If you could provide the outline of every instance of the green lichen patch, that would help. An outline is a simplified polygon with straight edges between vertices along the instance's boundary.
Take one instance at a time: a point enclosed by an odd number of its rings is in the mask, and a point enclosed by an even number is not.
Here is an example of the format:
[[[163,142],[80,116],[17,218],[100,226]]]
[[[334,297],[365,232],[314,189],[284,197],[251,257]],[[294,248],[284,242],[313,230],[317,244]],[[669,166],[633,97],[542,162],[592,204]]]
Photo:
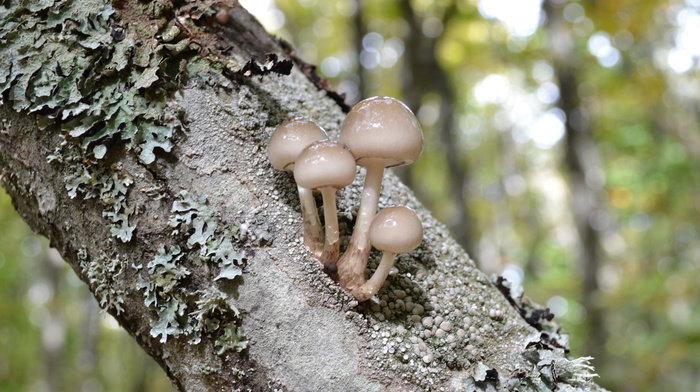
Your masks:
[[[69,197],[74,198],[80,196],[86,199],[98,199],[103,208],[102,215],[110,223],[110,231],[113,236],[123,242],[127,242],[131,240],[135,229],[134,225],[129,224],[129,219],[135,209],[129,205],[127,198],[128,191],[133,182],[132,176],[118,163],[109,167],[91,162],[75,145],[64,145],[62,149],[57,150],[53,155],[49,156],[49,160],[65,163],[68,171],[64,178],[65,184]]]
[[[245,340],[245,334],[242,328],[234,324],[230,323],[227,324],[221,337],[215,342],[215,346],[219,348],[218,354],[223,355],[226,351],[231,350],[238,352],[244,350],[247,346],[247,340]]]
[[[122,305],[124,302],[124,291],[115,287],[116,278],[123,272],[124,264],[116,254],[111,255],[101,252],[99,256],[92,260],[89,259],[86,249],[79,249],[78,254],[79,264],[100,306],[104,310],[113,310],[117,315],[124,311]]]
[[[235,244],[239,243],[237,227],[227,227],[211,213],[204,196],[197,197],[183,190],[173,204],[169,221],[169,227],[175,243],[161,246],[157,254],[148,265],[144,276],[140,277],[137,288],[144,291],[145,304],[156,312],[156,317],[151,324],[151,335],[165,342],[169,336],[185,335],[189,344],[199,344],[204,333],[217,336],[217,346],[222,354],[228,350],[240,351],[246,347],[243,330],[239,327],[240,313],[229,296],[217,284],[234,281],[242,272],[246,258],[246,252]],[[191,272],[185,266],[187,262],[208,263],[213,275],[202,277],[206,282],[205,288],[193,292],[185,282]],[[188,255],[195,256],[188,259]]]
[[[191,273],[183,266],[179,262],[183,255],[179,246],[171,246],[169,249],[162,245],[158,250],[157,255],[148,264],[147,269],[150,279],[147,281],[139,281],[137,288],[145,290],[145,305],[159,307],[163,303],[179,299],[178,293],[176,289],[179,281]]]
[[[218,218],[214,217],[206,204],[206,196],[196,197],[183,190],[179,199],[173,203],[172,212],[169,222],[173,235],[184,237],[188,248],[198,250],[200,260],[209,262],[218,267],[220,272],[215,279],[226,279],[231,280],[240,275],[245,258],[244,251],[233,244],[237,242],[240,230],[239,226],[225,227]]]
[[[156,319],[151,326],[151,336],[156,337],[161,336],[161,342],[165,342],[170,335],[176,336],[186,332],[181,325],[180,319],[184,316],[187,307],[182,293],[179,289],[179,283],[191,273],[180,263],[183,254],[178,246],[167,247],[161,245],[156,256],[147,265],[148,279],[139,278],[136,288],[144,290],[145,304],[150,307],[158,310]]]
[[[157,23],[134,24],[141,27],[129,30],[122,27],[119,14],[108,0],[58,0],[24,1],[4,1],[0,7],[0,104],[11,106],[15,110],[36,114],[39,127],[47,132],[59,132],[65,141],[47,159],[63,161],[69,173],[65,177],[67,191],[71,197],[98,198],[102,203],[104,216],[109,223],[112,235],[125,243],[132,239],[135,228],[129,221],[134,209],[127,204],[127,191],[133,182],[119,167],[107,167],[102,160],[116,147],[136,152],[142,162],[148,164],[156,160],[156,150],[171,151],[174,131],[185,128],[180,110],[169,98],[181,83],[188,61],[199,49],[181,30],[174,21],[166,23],[164,9],[157,13],[153,4],[143,5],[143,12],[159,18]]]
[[[155,160],[155,148],[170,152],[173,130],[183,126],[177,109],[167,104],[167,95],[176,88],[184,67],[181,63],[184,53],[192,53],[194,48],[189,40],[171,32],[167,43],[159,41],[159,30],[140,29],[139,34],[123,29],[119,24],[118,16],[108,0],[48,0],[39,2],[10,1],[0,9],[0,85],[0,103],[10,102],[15,110],[39,114],[40,126],[58,125],[68,140],[78,145],[94,159],[102,159],[116,142],[125,142],[128,148],[136,150],[144,164]]]
[[[240,315],[237,308],[229,305],[229,300],[227,295],[223,292],[212,286],[205,290],[201,290],[196,293],[199,297],[196,303],[196,309],[191,315],[194,321],[190,335],[190,343],[197,344],[200,342],[202,333],[213,333],[220,330],[220,336],[216,341],[216,346],[220,348],[219,355],[230,349],[240,352],[247,346],[247,343],[243,329],[237,325],[237,320]]]

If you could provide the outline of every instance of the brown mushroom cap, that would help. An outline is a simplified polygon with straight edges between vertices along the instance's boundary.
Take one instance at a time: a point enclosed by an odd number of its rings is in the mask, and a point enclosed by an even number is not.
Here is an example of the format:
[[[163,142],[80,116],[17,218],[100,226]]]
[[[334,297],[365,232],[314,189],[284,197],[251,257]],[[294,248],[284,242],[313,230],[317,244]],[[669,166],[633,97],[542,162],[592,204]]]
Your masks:
[[[415,116],[405,104],[391,97],[373,97],[364,100],[355,105],[347,116],[342,125],[340,137],[340,141],[349,147],[359,164],[363,166],[363,160],[370,158],[384,159],[386,167],[400,166],[412,163],[418,158],[422,150],[423,140],[422,130],[418,121]]]
[[[370,241],[375,248],[381,251],[396,254],[409,252],[417,247],[422,240],[423,234],[422,225],[416,213],[410,208],[403,206],[394,206],[385,208],[378,213],[373,220],[369,230]]]
[[[294,178],[298,185],[310,189],[331,188],[338,189],[342,188],[352,183],[356,174],[356,165],[354,157],[346,146],[340,143],[326,139],[312,143],[299,154],[294,167]]]
[[[312,120],[299,118],[284,122],[275,130],[270,139],[268,147],[268,155],[270,162],[275,169],[287,171],[293,171],[295,162],[301,151],[309,145],[316,141],[328,138],[326,132],[316,123]]]

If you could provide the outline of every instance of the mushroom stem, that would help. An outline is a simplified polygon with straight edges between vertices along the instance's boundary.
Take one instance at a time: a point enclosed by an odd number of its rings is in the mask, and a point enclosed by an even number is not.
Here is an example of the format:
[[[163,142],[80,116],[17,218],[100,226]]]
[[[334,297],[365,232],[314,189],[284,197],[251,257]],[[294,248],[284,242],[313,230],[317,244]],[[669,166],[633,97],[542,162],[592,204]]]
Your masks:
[[[329,187],[325,187],[321,189],[323,199],[324,211],[325,235],[325,245],[321,259],[322,262],[329,262],[336,263],[339,256],[339,234],[336,203],[335,200],[335,195],[336,189]]]
[[[366,168],[365,182],[361,201],[351,239],[345,252],[338,262],[338,275],[341,286],[351,290],[365,282],[364,272],[366,268],[371,247],[369,236],[369,228],[376,213],[384,170],[384,163],[382,159],[366,159],[362,162]]]
[[[302,217],[304,221],[304,246],[305,244],[318,259],[323,253],[324,236],[322,227],[320,223],[315,200],[313,196],[313,191],[309,189],[297,186],[300,200]]]
[[[360,286],[350,292],[360,302],[368,300],[370,298],[380,290],[389,274],[393,265],[395,259],[396,253],[383,252],[382,258],[379,265],[370,279]]]

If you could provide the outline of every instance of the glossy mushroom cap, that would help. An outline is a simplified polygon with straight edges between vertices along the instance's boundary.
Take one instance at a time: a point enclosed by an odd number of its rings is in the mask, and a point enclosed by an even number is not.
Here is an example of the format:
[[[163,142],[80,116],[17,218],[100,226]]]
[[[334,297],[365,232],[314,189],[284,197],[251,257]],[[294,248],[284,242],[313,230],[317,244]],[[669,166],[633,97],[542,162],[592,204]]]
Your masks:
[[[327,134],[318,124],[311,120],[305,119],[293,119],[283,123],[275,130],[270,139],[268,147],[268,154],[270,162],[275,169],[286,171],[293,171],[295,162],[302,150],[314,142],[320,140],[328,138]]]
[[[356,172],[356,166],[355,159],[348,148],[342,144],[331,140],[322,140],[313,143],[304,149],[298,157],[295,164],[294,171],[294,176],[295,180],[299,186],[310,189],[332,188],[339,189],[351,184],[355,178]]]
[[[423,234],[421,223],[414,211],[404,206],[396,206],[383,209],[375,217],[369,229],[369,236],[373,246],[383,252],[382,258],[377,268],[371,278],[360,285],[346,287],[358,301],[368,300],[380,290],[390,272],[397,254],[411,251],[420,244]]]
[[[423,235],[422,225],[416,213],[410,208],[403,206],[391,206],[383,209],[376,215],[370,227],[369,232],[370,241],[375,248],[383,252],[396,254],[409,252],[414,249],[421,243]]]
[[[362,166],[365,159],[372,158],[384,159],[385,167],[400,166],[410,164],[418,158],[422,150],[423,140],[422,130],[418,121],[415,116],[405,104],[391,97],[373,97],[364,100],[355,105],[348,114],[342,125],[340,139],[351,150],[357,161]]]

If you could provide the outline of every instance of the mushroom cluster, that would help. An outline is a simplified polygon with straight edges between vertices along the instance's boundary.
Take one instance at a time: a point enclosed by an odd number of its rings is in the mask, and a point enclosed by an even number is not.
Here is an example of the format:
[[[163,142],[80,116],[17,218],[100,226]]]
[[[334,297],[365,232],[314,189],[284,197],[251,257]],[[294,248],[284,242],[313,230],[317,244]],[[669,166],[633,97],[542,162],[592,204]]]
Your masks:
[[[422,225],[414,211],[404,206],[392,206],[377,212],[381,184],[385,168],[410,164],[418,158],[422,150],[423,140],[422,130],[414,114],[402,102],[390,97],[372,97],[360,102],[353,107],[342,124],[339,141],[332,141],[321,127],[309,119],[296,119],[284,122],[275,130],[269,142],[268,152],[271,165],[277,169],[292,172],[297,183],[304,223],[304,243],[332,276],[359,301],[366,301],[379,291],[391,270],[396,254],[409,252],[417,247],[422,239]],[[366,168],[365,183],[352,236],[344,253],[341,257],[335,196],[336,191],[352,183],[356,173],[356,164]],[[369,281],[365,276],[371,246],[384,253],[381,262]],[[312,191],[319,190],[323,199],[325,234],[321,225]]]

